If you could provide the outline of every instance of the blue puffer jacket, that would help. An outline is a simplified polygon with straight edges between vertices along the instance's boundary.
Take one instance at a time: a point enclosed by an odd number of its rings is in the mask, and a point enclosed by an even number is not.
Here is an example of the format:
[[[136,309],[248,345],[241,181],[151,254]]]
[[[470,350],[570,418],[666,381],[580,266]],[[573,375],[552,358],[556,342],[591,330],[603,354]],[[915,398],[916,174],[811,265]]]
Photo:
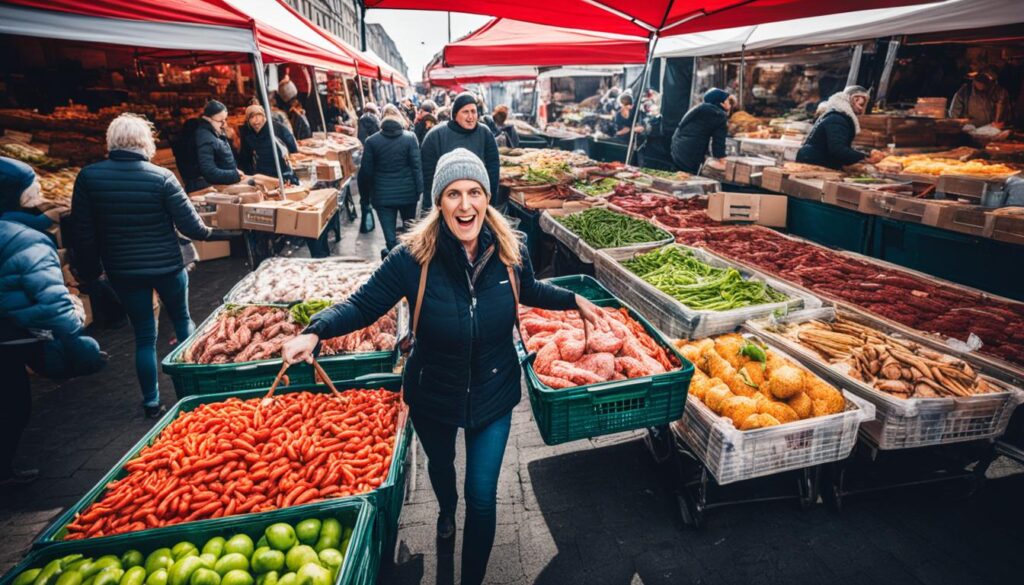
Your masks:
[[[417,203],[423,190],[423,182],[419,144],[414,134],[404,130],[396,120],[386,119],[382,124],[380,132],[370,137],[366,142],[358,177],[359,193],[369,194],[371,203],[376,207],[398,207]]]
[[[78,333],[83,325],[74,308],[68,290],[65,286],[56,248],[48,236],[19,223],[0,220],[0,343],[20,339],[29,339],[33,337],[27,329],[49,330],[56,336],[70,336]]]
[[[488,256],[483,251],[496,244],[490,230],[485,226],[479,238],[480,255],[475,265],[471,266],[461,245],[442,222],[437,252],[430,264],[415,346],[405,366],[404,377],[405,399],[414,413],[443,423],[469,428],[483,427],[509,412],[520,401],[520,369],[512,335],[515,322],[514,298],[506,266],[501,261],[496,249]],[[404,297],[415,304],[421,268],[405,245],[395,248],[370,279],[349,300],[315,315],[307,331],[327,339],[371,325]],[[576,309],[574,293],[536,281],[524,247],[521,252],[523,263],[517,270],[521,304],[555,310]]]
[[[85,167],[77,177],[73,191],[74,244],[80,276],[87,281],[94,279],[104,270],[112,277],[132,277],[162,275],[182,270],[184,264],[176,229],[189,239],[210,240],[214,232],[204,224],[171,172],[149,162],[139,153],[115,150],[111,152],[107,160]]]

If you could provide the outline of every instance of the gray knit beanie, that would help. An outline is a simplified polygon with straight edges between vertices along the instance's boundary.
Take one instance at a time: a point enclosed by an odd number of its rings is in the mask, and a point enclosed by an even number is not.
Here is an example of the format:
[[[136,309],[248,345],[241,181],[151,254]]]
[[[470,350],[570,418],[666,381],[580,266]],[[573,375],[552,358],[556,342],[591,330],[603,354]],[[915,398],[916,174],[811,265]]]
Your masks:
[[[445,154],[439,159],[434,176],[431,195],[435,205],[438,204],[442,193],[447,186],[458,180],[473,180],[479,183],[487,194],[491,196],[489,189],[489,176],[486,168],[480,158],[470,151],[464,148],[458,148]]]

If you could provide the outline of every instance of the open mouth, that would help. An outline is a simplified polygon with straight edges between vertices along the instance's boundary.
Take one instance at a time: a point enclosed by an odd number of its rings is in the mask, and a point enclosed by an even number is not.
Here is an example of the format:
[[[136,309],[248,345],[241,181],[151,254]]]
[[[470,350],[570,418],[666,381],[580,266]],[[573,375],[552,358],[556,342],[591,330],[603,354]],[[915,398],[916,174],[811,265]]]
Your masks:
[[[475,222],[477,216],[475,213],[468,215],[459,215],[455,216],[456,223],[462,228],[467,228],[472,227]]]

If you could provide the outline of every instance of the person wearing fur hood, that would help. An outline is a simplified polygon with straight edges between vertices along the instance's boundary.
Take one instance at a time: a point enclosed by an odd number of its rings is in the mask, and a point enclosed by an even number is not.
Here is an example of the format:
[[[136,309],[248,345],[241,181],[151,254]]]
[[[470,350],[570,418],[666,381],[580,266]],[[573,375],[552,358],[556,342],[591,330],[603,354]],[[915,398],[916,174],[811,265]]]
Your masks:
[[[849,86],[841,92],[832,95],[824,104],[823,112],[818,118],[797,154],[797,162],[822,166],[837,169],[861,162],[877,162],[885,155],[878,151],[873,151],[870,155],[852,148],[852,143],[860,128],[858,116],[864,114],[869,98],[869,91],[860,86]]]

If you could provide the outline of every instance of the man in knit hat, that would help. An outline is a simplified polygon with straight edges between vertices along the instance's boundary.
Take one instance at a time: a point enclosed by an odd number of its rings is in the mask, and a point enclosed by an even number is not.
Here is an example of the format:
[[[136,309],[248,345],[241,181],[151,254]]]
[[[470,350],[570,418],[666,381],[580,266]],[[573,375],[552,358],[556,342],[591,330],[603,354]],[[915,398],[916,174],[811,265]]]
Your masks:
[[[672,136],[671,156],[678,169],[695,175],[706,161],[710,142],[711,156],[716,159],[722,159],[725,155],[725,144],[728,120],[733,104],[733,97],[723,89],[711,88],[704,94],[702,103],[692,108],[684,115]]]
[[[488,189],[491,194],[491,205],[500,211],[504,209],[506,201],[498,199],[498,185],[500,169],[498,149],[494,136],[487,127],[479,123],[479,116],[476,97],[468,92],[463,92],[455,98],[451,111],[452,119],[446,123],[437,125],[426,134],[421,147],[424,182],[424,195],[431,192],[434,184],[435,174],[439,159],[445,154],[459,148],[463,148],[474,154],[483,162],[489,177]],[[423,213],[430,209],[432,202],[424,196],[422,203]]]

